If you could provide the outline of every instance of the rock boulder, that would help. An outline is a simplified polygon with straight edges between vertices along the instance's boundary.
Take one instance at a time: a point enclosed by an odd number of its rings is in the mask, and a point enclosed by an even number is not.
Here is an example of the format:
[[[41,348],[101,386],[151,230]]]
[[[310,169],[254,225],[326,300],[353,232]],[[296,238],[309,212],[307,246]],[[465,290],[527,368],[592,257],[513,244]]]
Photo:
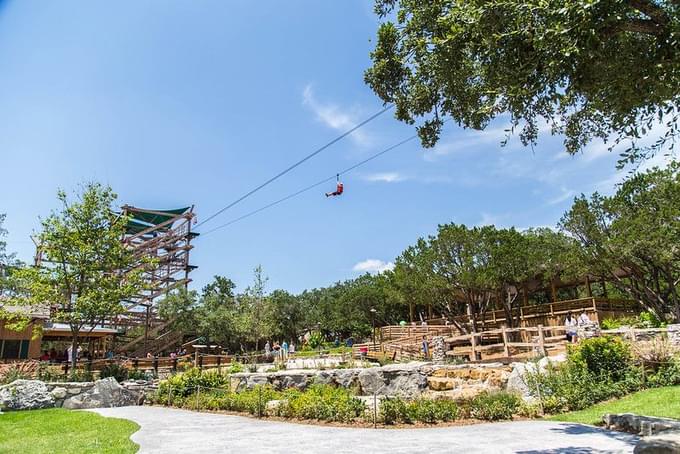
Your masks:
[[[37,380],[16,380],[8,385],[0,386],[0,409],[15,410],[25,410],[47,408],[53,407],[55,402],[55,398],[48,390],[44,382]]]
[[[68,398],[64,400],[63,407],[71,409],[83,409],[109,407],[119,407],[124,406],[137,405],[140,399],[140,395],[123,387],[112,377],[107,378],[96,381],[91,389],[80,394]]]

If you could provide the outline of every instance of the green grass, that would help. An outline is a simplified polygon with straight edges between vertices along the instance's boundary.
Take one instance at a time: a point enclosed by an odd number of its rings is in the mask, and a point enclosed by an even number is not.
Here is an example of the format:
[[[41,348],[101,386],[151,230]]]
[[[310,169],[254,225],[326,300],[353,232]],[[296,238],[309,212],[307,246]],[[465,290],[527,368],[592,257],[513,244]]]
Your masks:
[[[634,393],[619,399],[600,403],[586,409],[552,416],[551,420],[570,422],[576,422],[594,425],[601,424],[603,415],[607,413],[632,413],[642,415],[680,419],[680,386],[650,389]]]
[[[132,421],[115,418],[107,418],[91,412],[67,410],[58,408],[54,409],[8,412],[0,415],[0,453],[20,453],[24,454],[51,453],[117,453],[136,453],[139,446],[132,442],[129,437],[140,428]]]

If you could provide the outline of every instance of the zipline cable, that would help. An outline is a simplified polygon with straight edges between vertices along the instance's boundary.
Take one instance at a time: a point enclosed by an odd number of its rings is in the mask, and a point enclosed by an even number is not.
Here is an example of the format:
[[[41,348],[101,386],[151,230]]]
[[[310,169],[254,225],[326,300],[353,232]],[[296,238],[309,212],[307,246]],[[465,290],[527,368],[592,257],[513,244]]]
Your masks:
[[[372,160],[377,158],[417,138],[419,136],[416,134],[393,145],[371,156],[366,159],[331,176],[306,187],[300,190],[241,216],[201,234],[202,237],[242,220],[297,196],[314,188],[328,182],[361,166]]]
[[[258,186],[245,194],[196,225],[195,227],[198,227],[206,223],[237,204],[274,181],[331,146],[384,113],[394,106],[390,104],[378,112],[369,117],[342,134],[295,163]]]

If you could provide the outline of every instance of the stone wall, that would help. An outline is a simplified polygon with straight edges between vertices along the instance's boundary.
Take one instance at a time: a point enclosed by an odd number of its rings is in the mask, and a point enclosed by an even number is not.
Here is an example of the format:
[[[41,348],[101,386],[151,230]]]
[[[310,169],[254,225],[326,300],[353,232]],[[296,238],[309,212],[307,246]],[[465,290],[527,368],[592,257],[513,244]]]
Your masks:
[[[313,383],[332,385],[352,389],[365,396],[377,395],[384,396],[417,397],[423,395],[430,397],[469,398],[481,392],[505,389],[512,367],[498,363],[474,365],[441,365],[429,363],[415,362],[406,364],[393,364],[380,367],[318,370],[288,370],[266,373],[238,373],[231,376],[231,386],[234,391],[250,389],[258,385],[270,385],[279,390],[290,388],[305,389]]]

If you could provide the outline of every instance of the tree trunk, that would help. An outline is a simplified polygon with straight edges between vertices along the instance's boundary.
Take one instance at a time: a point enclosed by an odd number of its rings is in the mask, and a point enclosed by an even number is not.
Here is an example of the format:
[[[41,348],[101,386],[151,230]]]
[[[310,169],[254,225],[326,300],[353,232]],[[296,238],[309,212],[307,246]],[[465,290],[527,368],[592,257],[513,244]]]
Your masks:
[[[78,347],[78,333],[72,331],[72,335],[71,356],[71,374],[75,373],[77,363]]]

